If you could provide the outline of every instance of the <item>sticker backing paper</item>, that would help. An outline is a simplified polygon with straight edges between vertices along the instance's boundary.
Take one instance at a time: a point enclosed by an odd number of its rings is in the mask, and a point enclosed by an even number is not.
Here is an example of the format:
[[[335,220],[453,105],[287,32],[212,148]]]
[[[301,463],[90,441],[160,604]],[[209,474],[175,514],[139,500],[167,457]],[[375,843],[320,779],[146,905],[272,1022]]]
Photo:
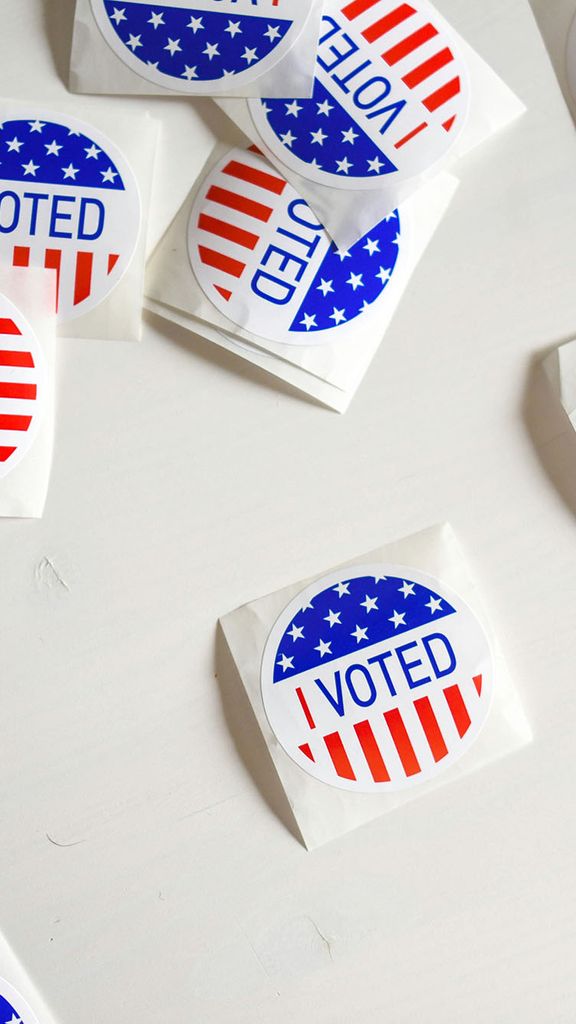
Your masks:
[[[6,476],[24,457],[32,445],[46,405],[47,386],[45,361],[38,339],[26,319],[9,299],[0,293],[0,479]]]

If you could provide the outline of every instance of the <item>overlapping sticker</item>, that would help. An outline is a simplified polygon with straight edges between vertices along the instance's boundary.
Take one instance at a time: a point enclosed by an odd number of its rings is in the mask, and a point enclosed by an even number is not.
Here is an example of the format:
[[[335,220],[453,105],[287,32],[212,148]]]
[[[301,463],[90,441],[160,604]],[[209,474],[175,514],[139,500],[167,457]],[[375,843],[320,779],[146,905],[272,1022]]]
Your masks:
[[[5,476],[19,463],[29,450],[33,442],[45,408],[47,387],[45,361],[38,339],[27,321],[10,300],[0,293],[0,479]]]
[[[207,175],[194,202],[189,223],[188,242],[190,261],[199,283],[209,300],[234,323],[257,336],[271,341],[295,344],[320,344],[350,338],[357,329],[357,321],[376,312],[400,260],[403,239],[398,211],[392,213],[348,250],[337,249],[302,197],[254,150],[233,150]]]
[[[416,570],[392,565],[374,565],[335,572],[313,583],[287,606],[270,633],[263,655],[261,685],[263,703],[271,728],[287,754],[306,772],[325,783],[351,791],[383,792],[404,789],[432,778],[460,758],[477,737],[489,713],[493,687],[491,656],[484,631],[468,606],[442,583]]]
[[[15,267],[43,267],[55,270],[57,277],[57,313],[62,320],[77,317],[99,305],[120,281],[128,267],[135,249],[140,229],[140,201],[137,184],[127,161],[113,144],[94,129],[68,116],[44,114],[33,108],[28,115],[4,118],[0,124],[0,260]]]
[[[0,1024],[38,1024],[37,1018],[20,994],[4,979],[0,978]]]
[[[386,181],[402,182],[424,172],[447,154],[465,124],[469,102],[468,72],[450,32],[427,0],[400,3],[396,0],[331,0],[326,4],[317,59],[313,98],[308,100],[251,100],[250,109],[258,134],[272,153],[292,170],[313,181],[342,188],[374,188]]]
[[[128,67],[152,83],[191,94],[208,94],[249,84],[273,68],[295,44],[306,22],[310,9],[308,0],[196,0],[192,3],[183,3],[178,0],[166,0],[162,3],[141,2],[137,0],[91,0],[94,16],[107,42]]]

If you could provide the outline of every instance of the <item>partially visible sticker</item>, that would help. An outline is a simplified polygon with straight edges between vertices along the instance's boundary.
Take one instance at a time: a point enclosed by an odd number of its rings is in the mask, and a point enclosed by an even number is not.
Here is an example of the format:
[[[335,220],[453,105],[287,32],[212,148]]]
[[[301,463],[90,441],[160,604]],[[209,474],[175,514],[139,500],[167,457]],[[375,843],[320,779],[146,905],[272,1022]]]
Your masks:
[[[449,152],[465,124],[469,102],[468,73],[452,34],[427,0],[399,3],[395,0],[329,0],[325,8],[317,59],[313,98],[301,100],[250,100],[250,109],[257,131],[270,152],[301,176],[325,185],[351,189],[374,188],[385,182],[401,182],[428,170]]]
[[[140,227],[140,201],[137,184],[127,161],[113,144],[93,128],[67,116],[43,114],[34,108],[25,116],[3,118],[0,124],[0,260],[15,267],[43,267],[55,270],[57,277],[57,313],[61,320],[72,319],[97,307],[117,285],[128,268],[137,243]]]
[[[38,1019],[23,998],[8,982],[0,977],[0,1024],[38,1024]]]
[[[287,54],[299,37],[310,11],[309,0],[196,0],[192,3],[167,0],[160,4],[133,0],[91,0],[94,16],[107,42],[128,67],[153,84],[192,94],[208,94],[250,84],[272,68]]]
[[[31,447],[45,408],[47,386],[45,361],[38,339],[25,318],[9,299],[0,294],[0,479],[8,474],[22,459]]]
[[[338,249],[301,196],[254,150],[233,150],[207,175],[194,202],[189,223],[188,246],[192,268],[206,296],[229,319],[252,334],[276,342],[295,344],[322,344],[357,336],[358,321],[376,312],[400,260],[400,250],[405,242],[397,210],[389,215],[348,250]]]
[[[311,584],[286,607],[271,631],[263,654],[261,688],[264,708],[272,730],[287,754],[305,771],[324,783],[351,791],[389,792],[426,782],[459,759],[475,740],[488,717],[493,689],[491,656],[485,632],[468,606],[443,583],[419,571],[395,565],[378,564],[337,571]]]

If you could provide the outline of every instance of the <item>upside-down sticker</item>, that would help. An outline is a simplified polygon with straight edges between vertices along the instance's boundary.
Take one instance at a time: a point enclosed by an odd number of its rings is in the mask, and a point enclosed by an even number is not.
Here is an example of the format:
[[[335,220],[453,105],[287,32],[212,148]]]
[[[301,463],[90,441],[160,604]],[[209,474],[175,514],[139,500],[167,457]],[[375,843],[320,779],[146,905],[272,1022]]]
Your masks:
[[[467,70],[450,32],[433,7],[424,0],[402,3],[392,0],[329,0],[325,8],[316,66],[313,98],[300,100],[250,100],[250,110],[259,135],[270,151],[290,169],[313,181],[342,188],[375,188],[381,183],[405,181],[427,170],[448,153],[464,125],[468,111],[469,93]]]
[[[166,0],[162,3],[141,2],[137,0],[92,0],[93,13],[106,41],[127,66],[152,83],[191,94],[208,94],[250,84],[274,67],[295,44],[306,22],[310,9],[309,0],[196,0],[192,3],[183,3],[178,0]]]
[[[4,296],[0,293],[0,478],[6,476],[21,460],[31,447],[45,407],[47,386],[45,361],[37,338],[29,324],[17,308]]]
[[[381,792],[397,790],[426,781],[459,759],[475,740],[489,713],[493,686],[491,656],[483,629],[467,605],[438,580],[412,569],[391,565],[371,565],[332,573],[311,585],[289,604],[274,626],[266,644],[262,665],[261,688],[264,708],[273,732],[286,752],[302,769],[325,783],[352,791]]]
[[[303,199],[256,151],[234,150],[221,160],[203,182],[192,209],[188,234],[189,257],[195,274],[205,294],[216,307],[238,326],[269,341],[308,345],[325,343],[357,336],[358,321],[376,313],[399,262],[404,239],[398,212],[393,212],[348,250],[338,249]]]
[[[119,282],[129,265],[137,243],[140,227],[140,201],[136,181],[126,160],[113,144],[93,128],[65,115],[44,115],[34,108],[27,116],[4,118],[0,124],[0,260],[15,267],[43,267],[55,270],[57,277],[57,312],[62,321],[77,317],[99,305]]]

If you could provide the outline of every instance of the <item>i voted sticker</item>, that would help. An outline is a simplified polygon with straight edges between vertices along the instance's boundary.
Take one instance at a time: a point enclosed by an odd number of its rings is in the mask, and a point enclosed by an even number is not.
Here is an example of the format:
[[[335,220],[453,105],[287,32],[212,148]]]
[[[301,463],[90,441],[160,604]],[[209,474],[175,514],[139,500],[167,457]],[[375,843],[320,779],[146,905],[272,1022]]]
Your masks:
[[[469,104],[468,74],[449,29],[426,0],[400,4],[393,0],[330,0],[326,5],[317,57],[313,98],[301,100],[251,100],[250,109],[258,133],[271,152],[292,170],[313,181],[342,188],[373,188],[384,182],[402,182],[429,169],[447,154],[464,126]]]
[[[208,94],[252,83],[282,59],[296,42],[306,22],[310,9],[308,0],[196,0],[192,3],[183,3],[178,0],[166,0],[162,3],[141,2],[136,0],[91,0],[94,16],[107,42],[128,67],[152,83],[191,94]]]
[[[8,474],[22,459],[31,447],[45,407],[47,386],[45,360],[37,337],[21,313],[8,298],[0,294],[0,479]]]
[[[15,267],[43,267],[55,270],[57,279],[57,313],[62,320],[74,318],[98,306],[117,285],[128,268],[137,243],[140,227],[140,200],[136,182],[127,161],[113,144],[93,128],[64,115],[42,115],[34,108],[27,117],[7,118],[0,123],[0,260]]]
[[[0,978],[0,1024],[38,1024],[37,1018],[20,994],[4,979]]]
[[[262,701],[271,727],[283,749],[302,769],[323,782],[351,791],[383,792],[403,789],[430,779],[458,760],[476,739],[489,713],[493,687],[491,657],[485,633],[469,607],[441,582],[418,571],[394,565],[372,565],[335,572],[310,585],[289,604],[272,629],[263,654],[261,682]]]
[[[188,242],[190,261],[198,281],[209,300],[234,323],[257,336],[276,342],[296,344],[321,344],[353,337],[361,320],[376,314],[399,263],[404,239],[397,210],[389,215],[348,250],[338,249],[303,199],[256,151],[232,150],[206,177],[194,203],[189,221]]]

